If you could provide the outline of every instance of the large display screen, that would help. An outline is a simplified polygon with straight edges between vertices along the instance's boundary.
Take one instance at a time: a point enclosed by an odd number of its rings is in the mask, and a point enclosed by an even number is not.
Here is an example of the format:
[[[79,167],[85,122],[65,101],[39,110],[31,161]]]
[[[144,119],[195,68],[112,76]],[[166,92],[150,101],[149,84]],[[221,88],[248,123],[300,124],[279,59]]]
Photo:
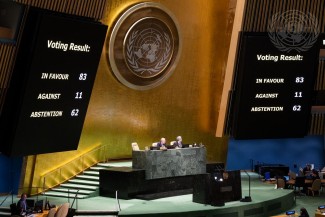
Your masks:
[[[93,86],[101,53],[107,30],[107,26],[97,22],[67,15],[31,8],[29,11],[22,37],[14,70],[7,96],[5,106],[1,115],[1,137],[5,139],[5,144],[2,144],[3,153],[13,156],[19,156],[73,150],[77,149]]]
[[[236,139],[256,139],[279,138],[302,137],[307,134],[309,123],[314,80],[315,74],[317,70],[319,48],[317,43],[307,51],[297,51],[283,52],[278,50],[271,41],[267,33],[251,33],[243,32],[241,36],[239,55],[237,61],[232,114],[232,136]]]

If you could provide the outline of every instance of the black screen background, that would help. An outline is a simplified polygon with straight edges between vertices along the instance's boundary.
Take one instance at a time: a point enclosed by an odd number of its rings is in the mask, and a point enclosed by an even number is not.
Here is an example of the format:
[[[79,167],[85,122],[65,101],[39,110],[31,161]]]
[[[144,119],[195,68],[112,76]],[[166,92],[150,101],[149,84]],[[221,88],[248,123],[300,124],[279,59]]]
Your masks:
[[[273,45],[269,38],[267,33],[253,33],[243,32],[241,36],[239,55],[237,60],[233,107],[231,135],[236,139],[258,139],[285,138],[304,137],[307,133],[310,118],[311,100],[313,91],[314,77],[317,68],[318,58],[318,51],[316,43],[310,50],[303,52],[281,52]],[[256,78],[283,78],[285,82],[282,84],[260,84],[256,83]],[[284,107],[284,112],[251,112],[251,107]],[[303,61],[280,61],[280,55],[288,55],[292,56],[299,55],[303,55]],[[271,61],[257,61],[257,54],[265,55],[278,56],[279,58],[277,62]],[[278,93],[278,97],[271,99],[258,99],[254,96],[261,93]],[[301,112],[296,112],[292,111],[294,105],[301,105]],[[295,81],[297,77],[304,77],[304,82],[297,84]],[[302,97],[298,98],[294,97],[295,92],[302,92]]]
[[[6,155],[19,156],[73,150],[77,149],[93,86],[101,53],[107,30],[107,26],[96,22],[37,9],[31,8],[29,12],[19,48],[16,62],[7,96],[6,102],[1,117],[1,135],[3,139],[2,150]],[[47,47],[48,40],[84,45],[90,45],[90,52],[66,51],[59,49],[51,49]],[[39,111],[63,111],[63,116],[59,117],[30,118],[31,113]],[[42,73],[69,74],[69,80],[41,79]],[[42,100],[36,99],[40,93],[61,93],[60,99]],[[86,80],[78,80],[81,73],[87,73]],[[79,109],[78,116],[70,116],[73,109]],[[75,99],[76,92],[82,92],[82,99]]]

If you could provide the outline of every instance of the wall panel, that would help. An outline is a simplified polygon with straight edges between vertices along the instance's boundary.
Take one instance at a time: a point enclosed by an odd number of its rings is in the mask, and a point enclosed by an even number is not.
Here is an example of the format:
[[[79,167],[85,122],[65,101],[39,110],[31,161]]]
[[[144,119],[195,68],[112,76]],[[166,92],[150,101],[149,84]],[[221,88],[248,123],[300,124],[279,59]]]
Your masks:
[[[71,14],[86,17],[92,18],[96,20],[100,20],[103,16],[103,14],[105,10],[107,0],[16,0],[15,2],[41,8],[59,12]],[[100,8],[100,10],[97,9]],[[96,7],[93,6],[95,5]]]
[[[29,157],[27,161],[26,176],[22,185],[38,186],[42,183],[39,179],[40,174],[49,171],[92,148],[98,145],[108,145],[109,159],[131,158],[131,142],[138,142],[141,149],[158,140],[162,137],[166,137],[168,141],[175,140],[176,136],[182,135],[185,143],[203,143],[207,148],[208,160],[226,162],[228,137],[216,138],[215,134],[225,71],[236,2],[235,0],[212,1],[192,0],[153,0],[169,9],[176,19],[179,26],[182,44],[181,57],[172,76],[160,86],[146,91],[139,91],[128,88],[119,82],[112,73],[108,59],[109,38],[110,32],[108,32],[106,43],[104,47],[81,138],[78,150],[68,152],[39,155],[35,158]],[[106,24],[112,29],[116,20],[121,12],[130,6],[141,1],[135,0],[110,0],[105,4],[100,1],[69,1],[56,0],[57,5],[50,1],[40,6],[53,10],[85,16],[100,20]],[[26,1],[20,0],[26,4],[35,5],[37,1]],[[93,12],[89,13],[88,8],[92,8]]]

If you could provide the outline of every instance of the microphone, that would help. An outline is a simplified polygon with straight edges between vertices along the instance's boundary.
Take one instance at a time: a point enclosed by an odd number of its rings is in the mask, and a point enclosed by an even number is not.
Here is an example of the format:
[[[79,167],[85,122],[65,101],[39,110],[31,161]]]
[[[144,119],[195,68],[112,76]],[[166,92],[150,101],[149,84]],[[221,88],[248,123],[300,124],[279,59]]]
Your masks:
[[[245,169],[244,171],[248,177],[249,179],[249,196],[245,196],[245,198],[243,198],[239,201],[244,202],[251,202],[252,201],[251,196],[250,190],[251,192],[250,185],[250,176]]]

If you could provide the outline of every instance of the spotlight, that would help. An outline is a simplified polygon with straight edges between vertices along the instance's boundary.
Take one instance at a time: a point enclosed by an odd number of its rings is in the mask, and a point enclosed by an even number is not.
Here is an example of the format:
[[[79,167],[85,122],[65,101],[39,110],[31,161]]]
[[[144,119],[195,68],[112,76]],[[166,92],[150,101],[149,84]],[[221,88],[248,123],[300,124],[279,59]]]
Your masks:
[[[214,180],[217,182],[223,182],[224,178],[223,180],[223,174],[219,172],[218,173],[214,173],[213,176]]]

